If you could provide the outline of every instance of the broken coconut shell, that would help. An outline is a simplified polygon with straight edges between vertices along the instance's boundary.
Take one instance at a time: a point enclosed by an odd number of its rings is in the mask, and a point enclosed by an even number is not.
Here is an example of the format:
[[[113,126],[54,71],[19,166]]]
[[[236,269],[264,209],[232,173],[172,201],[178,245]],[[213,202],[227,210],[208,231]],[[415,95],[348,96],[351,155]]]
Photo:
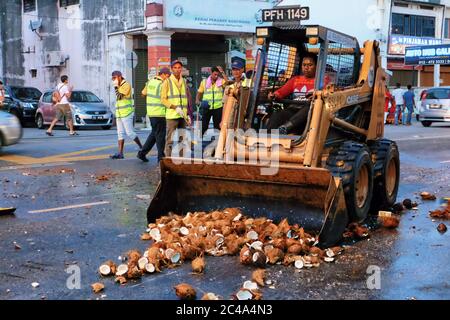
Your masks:
[[[191,286],[187,284],[181,284],[174,287],[177,297],[181,299],[182,300],[195,300],[197,295],[197,294],[194,288]]]
[[[250,265],[252,264],[252,260],[253,256],[249,248],[247,247],[245,247],[241,249],[240,254],[240,263],[244,265]]]
[[[258,251],[254,253],[252,257],[252,262],[254,266],[261,268],[265,268],[267,263],[267,256],[262,251]]]
[[[91,285],[93,292],[97,294],[98,293],[102,292],[103,291],[105,287],[104,284],[100,283],[95,283]]]
[[[252,276],[252,280],[256,283],[261,287],[263,287],[265,286],[266,272],[264,269],[259,269],[254,272],[253,272]]]
[[[202,298],[201,300],[204,301],[216,301],[221,300],[220,297],[213,293],[206,293]]]
[[[399,226],[400,220],[401,219],[397,216],[393,216],[395,215],[389,217],[387,216],[382,217],[384,216],[378,218],[381,224],[384,228],[391,229],[395,229]]]
[[[422,192],[420,195],[422,199],[423,200],[428,201],[432,201],[436,200],[436,196],[435,195],[428,192]]]
[[[140,252],[137,250],[130,250],[127,254],[129,263],[135,264],[137,265],[139,260],[142,256]]]
[[[194,273],[199,274],[203,273],[205,269],[205,261],[203,257],[199,257],[192,261],[192,268]]]
[[[129,269],[127,264],[122,264],[117,267],[116,275],[115,273],[115,275],[120,277],[121,276],[125,276],[128,272]]]
[[[123,285],[127,283],[127,279],[125,277],[121,276],[117,277],[116,276],[115,282],[121,284],[119,285]]]
[[[117,268],[114,262],[112,261],[107,261],[99,267],[99,272],[101,275],[106,277],[111,275],[115,275],[117,270]]]
[[[266,254],[269,260],[270,265],[271,264],[275,264],[279,262],[283,261],[284,257],[284,252],[278,248],[274,248],[266,251]]]

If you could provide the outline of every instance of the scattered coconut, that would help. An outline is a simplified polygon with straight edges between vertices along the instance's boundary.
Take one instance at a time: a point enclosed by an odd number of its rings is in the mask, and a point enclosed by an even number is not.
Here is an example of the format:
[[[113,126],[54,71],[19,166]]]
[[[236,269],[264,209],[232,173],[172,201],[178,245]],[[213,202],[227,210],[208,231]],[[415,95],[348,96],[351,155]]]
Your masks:
[[[265,254],[261,251],[258,251],[254,253],[252,257],[252,261],[255,266],[260,268],[264,268],[266,266],[267,262],[267,258]]]
[[[157,228],[155,228],[151,230],[150,233],[149,233],[152,239],[157,242],[161,241],[161,234],[159,229]]]
[[[114,275],[121,277],[119,276],[123,276],[127,274],[129,269],[127,264],[122,264],[117,267],[117,268],[116,274]]]
[[[283,261],[284,256],[284,252],[281,249],[277,248],[273,248],[266,251],[266,253],[270,264],[275,264],[281,261]]]
[[[201,300],[206,301],[216,301],[220,300],[220,297],[213,293],[206,293],[202,298]]]
[[[41,285],[37,282],[34,282],[31,284],[33,288],[37,288]]]
[[[123,285],[127,283],[127,279],[125,277],[121,276],[117,277],[116,276],[115,282],[121,284],[119,285]]]
[[[325,262],[330,263],[334,262],[335,260],[335,258],[333,257],[325,257],[324,260]]]
[[[241,264],[245,265],[249,265],[252,264],[252,260],[253,256],[251,253],[250,249],[247,247],[243,247],[240,253],[240,260]]]
[[[241,289],[236,295],[237,300],[244,301],[248,300],[252,300],[253,298],[253,293],[250,291],[246,289]]]
[[[303,269],[305,265],[303,259],[299,259],[295,260],[295,261],[294,265],[296,269]]]
[[[247,233],[247,237],[249,240],[253,240],[254,241],[258,240],[259,236],[257,232],[253,231],[251,231]]]
[[[257,269],[252,275],[252,280],[257,283],[260,287],[264,287],[265,285],[266,271],[263,269]]]
[[[393,215],[389,216],[380,216],[378,219],[381,224],[384,228],[391,229],[395,229],[399,226],[400,220],[401,219],[397,216]]]
[[[203,273],[205,269],[205,261],[203,257],[199,257],[192,261],[192,268],[194,273],[199,274]]]
[[[140,270],[144,270],[146,265],[150,262],[149,261],[148,258],[144,257],[142,257],[138,262],[138,266]]]
[[[149,273],[150,274],[154,273],[156,270],[156,269],[155,265],[151,263],[147,263],[144,268],[145,272]]]
[[[444,233],[447,232],[447,226],[445,224],[441,223],[437,228],[437,229],[440,233]]]
[[[250,281],[246,281],[245,283],[244,281],[243,288],[248,290],[253,291],[258,289],[258,284],[256,282]]]
[[[435,195],[428,192],[422,192],[420,195],[422,199],[423,200],[428,201],[432,201],[436,200],[436,196]]]
[[[183,228],[179,228],[181,229],[179,230],[181,235],[186,236],[190,235],[189,234],[189,229],[185,227],[181,227]]]
[[[104,284],[100,283],[95,283],[91,285],[92,288],[94,293],[99,293],[103,291],[105,287]]]
[[[142,234],[141,236],[141,240],[144,241],[148,241],[152,240],[152,238],[150,234],[146,232],[147,233]]]
[[[195,300],[197,295],[197,294],[194,288],[191,286],[187,284],[181,284],[175,287],[174,287],[177,296],[182,300]]]

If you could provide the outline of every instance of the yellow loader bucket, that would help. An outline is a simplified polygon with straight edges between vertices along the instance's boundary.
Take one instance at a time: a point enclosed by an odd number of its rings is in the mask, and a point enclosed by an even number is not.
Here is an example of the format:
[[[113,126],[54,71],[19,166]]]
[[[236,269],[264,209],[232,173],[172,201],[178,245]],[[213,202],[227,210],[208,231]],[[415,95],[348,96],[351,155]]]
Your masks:
[[[171,159],[161,160],[162,180],[148,209],[147,216],[149,223],[153,223],[157,219],[172,212],[178,214],[186,214],[190,212],[205,212],[233,207],[241,208],[245,215],[255,217],[264,216],[277,222],[287,217],[291,224],[297,223],[308,231],[319,235],[321,245],[327,247],[336,244],[341,238],[348,223],[348,219],[343,190],[340,179],[333,177],[328,170],[320,169],[285,167],[280,167],[277,174],[268,176],[261,175],[262,166],[243,164],[218,164],[211,162],[205,162],[201,164],[174,164]]]

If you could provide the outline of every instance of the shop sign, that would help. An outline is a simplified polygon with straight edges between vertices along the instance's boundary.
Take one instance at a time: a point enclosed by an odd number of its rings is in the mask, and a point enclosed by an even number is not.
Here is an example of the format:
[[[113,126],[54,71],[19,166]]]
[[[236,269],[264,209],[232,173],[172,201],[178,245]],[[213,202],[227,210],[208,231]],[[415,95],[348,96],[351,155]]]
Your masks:
[[[411,47],[406,49],[405,60],[405,65],[427,65],[446,64],[450,64],[450,44],[445,45],[425,46],[415,47]]]
[[[442,40],[433,38],[424,38],[408,36],[400,35],[391,35],[390,40],[388,54],[395,55],[405,55],[405,51],[407,47],[415,46],[419,46],[434,45],[442,44]]]
[[[262,14],[263,10],[273,8],[273,1],[246,1],[238,0],[216,1],[180,0],[164,0],[164,27],[170,29],[204,30],[211,31],[227,32],[246,33],[255,33],[257,26],[271,25],[264,22]]]

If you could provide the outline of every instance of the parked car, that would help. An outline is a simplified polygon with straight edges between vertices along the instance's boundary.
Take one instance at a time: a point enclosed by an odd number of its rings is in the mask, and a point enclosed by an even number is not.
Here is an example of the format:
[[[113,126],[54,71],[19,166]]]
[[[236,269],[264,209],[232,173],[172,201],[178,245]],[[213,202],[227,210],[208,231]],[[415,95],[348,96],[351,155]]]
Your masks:
[[[7,92],[5,92],[5,96],[4,99],[3,104],[0,105],[0,110],[6,112],[7,112],[17,117],[22,124],[23,122],[23,110],[21,106],[17,101],[13,100]]]
[[[19,120],[16,116],[7,112],[0,111],[0,149],[5,146],[9,146],[18,143],[21,138],[22,138],[23,130]]]
[[[19,109],[18,114],[11,112],[17,116],[23,124],[34,123],[34,121],[39,101],[42,95],[42,92],[36,88],[32,87],[12,86],[4,86],[7,94]]]
[[[73,116],[73,120],[75,128],[82,127],[93,127],[98,126],[105,130],[109,130],[113,124],[113,115],[108,106],[101,99],[91,92],[81,90],[77,90],[72,93],[70,104]],[[39,107],[36,114],[36,123],[39,129],[43,129],[53,121],[56,111],[52,103],[52,96],[53,90],[45,91],[39,102]],[[67,119],[64,118],[56,124],[67,128]]]
[[[426,95],[422,101],[420,110],[419,119],[423,126],[429,127],[435,122],[450,122],[450,87],[437,87],[426,90]]]

